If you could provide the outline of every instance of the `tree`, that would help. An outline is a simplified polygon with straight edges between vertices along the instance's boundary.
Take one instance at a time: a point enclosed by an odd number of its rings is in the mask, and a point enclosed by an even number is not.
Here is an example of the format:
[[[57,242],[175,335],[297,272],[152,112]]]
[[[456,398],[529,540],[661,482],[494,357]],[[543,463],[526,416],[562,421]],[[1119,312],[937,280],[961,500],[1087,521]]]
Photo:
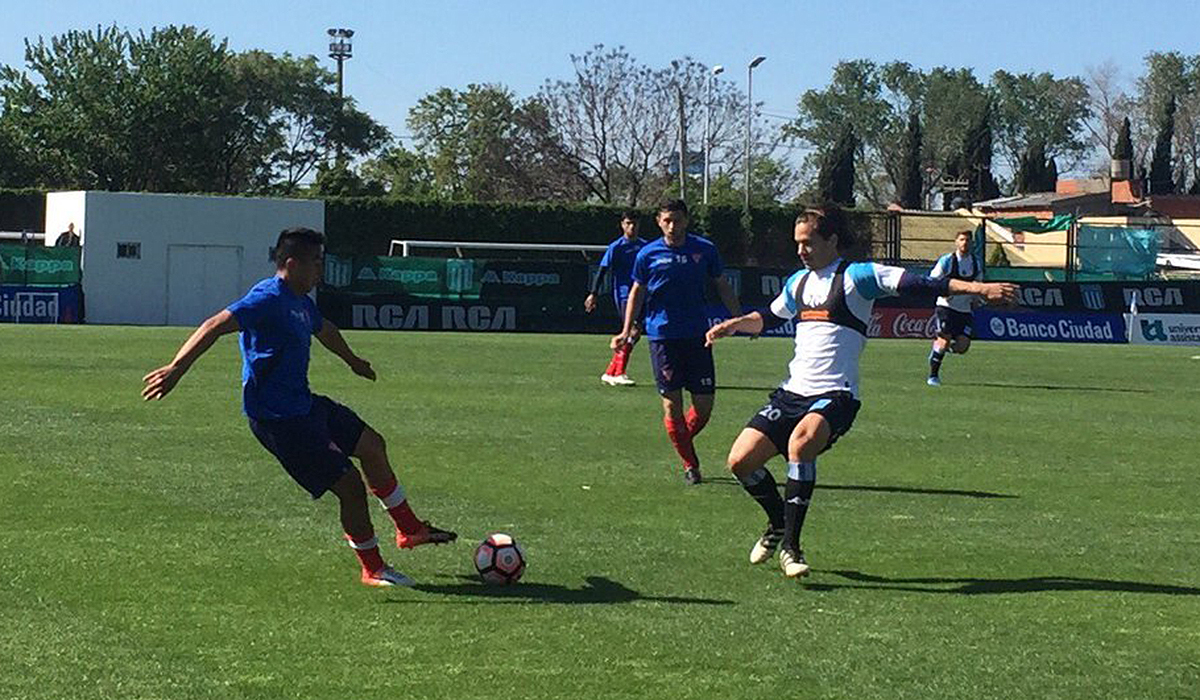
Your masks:
[[[1113,159],[1127,161],[1133,161],[1133,149],[1131,137],[1131,123],[1129,117],[1124,117],[1118,131],[1118,135],[1111,155]]]
[[[1000,196],[999,188],[991,172],[993,148],[991,121],[991,108],[987,107],[964,136],[961,159],[958,167],[960,176],[966,179],[968,184],[967,198],[972,202],[991,199]]]
[[[1158,195],[1165,194],[1172,194],[1177,187],[1173,176],[1172,157],[1172,143],[1174,136],[1176,103],[1173,97],[1167,102],[1157,120],[1157,134],[1149,173],[1150,193]]]
[[[1053,158],[1047,159],[1044,145],[1040,142],[1035,142],[1028,148],[1023,156],[1019,167],[1014,176],[1014,188],[1017,193],[1055,192],[1057,181],[1057,167]]]
[[[1115,64],[1110,61],[1087,69],[1087,85],[1089,93],[1090,115],[1084,122],[1090,137],[1090,144],[1103,161],[1096,164],[1096,170],[1108,174],[1111,160],[1123,160],[1132,161],[1132,145],[1128,131],[1125,135],[1130,148],[1129,155],[1123,158],[1117,155],[1117,151],[1123,123],[1128,124],[1128,116],[1135,108],[1134,100],[1121,86],[1119,71]]]
[[[574,76],[567,80],[546,81],[535,99],[541,109],[542,129],[537,131],[539,151],[569,166],[577,182],[593,201],[636,206],[655,201],[674,185],[666,167],[677,150],[679,121],[677,91],[683,91],[685,115],[695,134],[707,107],[708,67],[686,57],[657,69],[641,64],[623,48],[608,49],[599,44],[582,55],[571,55]],[[746,106],[743,94],[727,81],[714,79],[712,95],[712,164],[727,164],[730,174],[740,171],[741,132]],[[770,131],[757,126],[753,137],[756,142],[776,139]]]
[[[312,58],[275,57],[261,52],[232,53],[225,43],[194,27],[170,26],[135,35],[115,27],[73,32],[25,44],[26,73],[7,66],[0,70],[1,126],[34,160],[30,168],[39,175],[31,184],[49,187],[127,190],[228,192],[290,192],[336,149],[355,155],[370,153],[388,140],[388,131],[348,103],[342,106],[331,89],[336,79]]]
[[[903,144],[903,154],[900,167],[901,179],[897,199],[905,209],[924,209],[924,182],[921,164],[922,160],[922,133],[919,115],[914,110],[910,114]]]
[[[413,198],[432,198],[436,196],[436,185],[432,170],[424,156],[406,149],[402,145],[398,145],[363,163],[359,170],[359,174],[369,186],[376,187],[384,193],[391,196]]]
[[[991,85],[994,95],[992,114],[992,126],[1001,151],[1014,171],[1018,169],[1026,151],[1031,144],[1040,143],[1048,158],[1062,158],[1069,168],[1078,165],[1088,154],[1088,144],[1084,138],[1087,120],[1092,116],[1088,87],[1077,77],[1057,78],[1048,72],[1013,74],[1000,70],[993,74]]]
[[[858,149],[858,141],[851,126],[847,125],[833,147],[825,154],[823,164],[818,176],[817,191],[821,201],[834,203],[849,207],[855,206],[854,188],[855,182],[855,155]]]

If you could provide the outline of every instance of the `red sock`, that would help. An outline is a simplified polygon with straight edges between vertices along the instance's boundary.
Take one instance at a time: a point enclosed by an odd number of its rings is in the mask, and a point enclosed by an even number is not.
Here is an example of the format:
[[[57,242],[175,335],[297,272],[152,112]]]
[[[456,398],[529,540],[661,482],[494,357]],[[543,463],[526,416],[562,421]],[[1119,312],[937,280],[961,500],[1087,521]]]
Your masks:
[[[377,540],[373,535],[365,540],[355,540],[350,534],[345,534],[346,540],[357,556],[364,571],[377,572],[384,568],[385,564],[381,556]]]
[[[614,375],[623,375],[626,373],[627,363],[633,347],[633,343],[625,343],[616,352],[613,359],[614,365]]]
[[[702,417],[696,410],[694,406],[690,406],[686,418],[686,426],[693,439],[701,432],[708,422],[708,416]]]
[[[371,485],[371,491],[381,502],[394,522],[398,530],[407,534],[419,531],[424,525],[417,518],[406,500],[404,489],[399,485],[393,476],[386,483],[378,485]]]
[[[675,449],[683,460],[685,468],[695,468],[699,466],[699,461],[694,449],[691,434],[684,421],[677,422],[669,417],[664,417],[664,425],[668,435]]]
[[[617,374],[616,369],[619,355],[619,351],[615,351],[604,373],[609,376],[616,376]]]

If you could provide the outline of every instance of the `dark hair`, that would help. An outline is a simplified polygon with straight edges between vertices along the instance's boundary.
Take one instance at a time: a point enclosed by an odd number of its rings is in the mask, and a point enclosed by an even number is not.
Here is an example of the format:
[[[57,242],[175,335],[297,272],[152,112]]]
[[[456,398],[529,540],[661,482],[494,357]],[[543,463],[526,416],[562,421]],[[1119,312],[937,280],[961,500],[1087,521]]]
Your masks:
[[[671,199],[663,202],[659,208],[659,213],[674,212],[680,212],[687,216],[689,212],[686,203],[681,199]]]
[[[273,251],[273,257],[277,268],[283,268],[288,258],[294,258],[299,257],[301,253],[324,245],[325,239],[324,234],[308,228],[297,227],[285,229],[280,233]]]
[[[633,209],[622,211],[621,218],[622,221],[627,220],[639,222],[640,216],[638,212]]]
[[[956,240],[959,236],[967,236],[969,239],[974,233],[969,229],[965,229],[956,232],[954,236]]]
[[[849,228],[847,214],[843,208],[834,204],[821,204],[807,207],[796,217],[795,225],[810,221],[815,223],[814,232],[825,240],[829,240],[835,233],[838,237],[838,249],[843,250],[851,248],[854,243],[854,237]]]

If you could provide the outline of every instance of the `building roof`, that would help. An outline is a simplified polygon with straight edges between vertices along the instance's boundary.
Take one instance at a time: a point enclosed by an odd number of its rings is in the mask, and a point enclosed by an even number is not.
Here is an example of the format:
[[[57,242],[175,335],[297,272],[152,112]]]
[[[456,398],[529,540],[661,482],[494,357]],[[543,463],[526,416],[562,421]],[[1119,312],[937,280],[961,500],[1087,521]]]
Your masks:
[[[1004,210],[1053,209],[1074,206],[1083,206],[1097,204],[1109,205],[1110,201],[1108,192],[1100,192],[1074,193],[1040,192],[1027,194],[1002,197],[974,203],[974,207],[983,209]]]

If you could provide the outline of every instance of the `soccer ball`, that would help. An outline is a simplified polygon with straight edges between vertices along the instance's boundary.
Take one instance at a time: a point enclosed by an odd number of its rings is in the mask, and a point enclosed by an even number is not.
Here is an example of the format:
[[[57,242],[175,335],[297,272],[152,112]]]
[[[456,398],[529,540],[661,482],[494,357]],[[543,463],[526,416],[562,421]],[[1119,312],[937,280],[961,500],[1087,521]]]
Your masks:
[[[512,537],[503,533],[493,533],[476,548],[474,558],[475,567],[484,583],[494,585],[506,585],[515,583],[521,578],[526,566],[524,552]]]

